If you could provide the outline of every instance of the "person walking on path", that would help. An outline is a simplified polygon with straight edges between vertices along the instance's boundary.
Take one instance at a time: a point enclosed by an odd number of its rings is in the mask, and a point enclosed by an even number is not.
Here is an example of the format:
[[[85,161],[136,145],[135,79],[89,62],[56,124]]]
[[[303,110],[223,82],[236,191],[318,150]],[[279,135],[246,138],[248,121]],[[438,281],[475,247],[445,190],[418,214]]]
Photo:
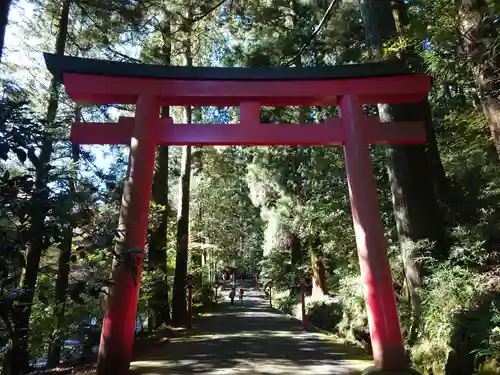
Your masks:
[[[244,291],[243,286],[240,286],[239,291],[239,296],[240,302],[243,306],[243,299]]]
[[[234,286],[231,290],[230,295],[229,293],[229,297],[231,301],[231,305],[234,305],[234,301],[236,292],[235,293],[235,289]]]

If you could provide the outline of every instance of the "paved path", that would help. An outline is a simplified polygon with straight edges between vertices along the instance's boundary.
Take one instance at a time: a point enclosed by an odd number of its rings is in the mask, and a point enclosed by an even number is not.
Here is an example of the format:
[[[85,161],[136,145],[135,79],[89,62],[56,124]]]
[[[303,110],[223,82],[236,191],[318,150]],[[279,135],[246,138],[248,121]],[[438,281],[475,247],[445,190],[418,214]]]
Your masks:
[[[134,374],[155,375],[173,375],[196,374],[205,375],[242,374],[280,374],[301,375],[312,374],[323,375],[359,373],[360,363],[351,360],[366,358],[358,349],[323,341],[321,334],[302,331],[300,322],[268,307],[268,303],[258,291],[247,287],[243,306],[236,299],[235,306],[230,306],[228,296],[229,290],[223,291],[225,299],[216,312],[198,318],[193,331],[186,337],[178,339],[155,350],[132,363],[131,369]],[[363,362],[361,368],[368,366]]]

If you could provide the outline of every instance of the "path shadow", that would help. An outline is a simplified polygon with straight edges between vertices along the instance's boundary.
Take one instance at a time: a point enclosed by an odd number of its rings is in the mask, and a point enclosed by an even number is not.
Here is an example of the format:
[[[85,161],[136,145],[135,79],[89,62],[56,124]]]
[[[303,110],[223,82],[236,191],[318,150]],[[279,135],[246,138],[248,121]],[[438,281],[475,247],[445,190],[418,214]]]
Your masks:
[[[274,309],[268,307],[267,301],[261,298],[258,292],[252,291],[244,301],[244,306],[231,306],[226,301],[220,304],[218,311],[199,318],[195,321],[195,328],[189,335],[140,357],[131,365],[132,373],[153,375],[158,374],[224,374],[228,373],[251,374],[353,374],[352,360],[366,361],[367,355],[360,349],[325,341],[319,333],[302,331],[299,321],[279,313]],[[368,366],[365,361],[361,368]]]

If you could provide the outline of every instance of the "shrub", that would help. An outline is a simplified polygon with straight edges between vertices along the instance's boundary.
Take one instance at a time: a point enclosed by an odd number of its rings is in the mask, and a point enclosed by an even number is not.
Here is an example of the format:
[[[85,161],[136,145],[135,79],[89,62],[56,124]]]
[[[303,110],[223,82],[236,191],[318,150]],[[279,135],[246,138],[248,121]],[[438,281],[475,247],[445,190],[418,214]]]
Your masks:
[[[476,333],[476,341],[481,340],[477,349],[473,351],[475,358],[475,364],[478,369],[480,374],[500,374],[500,295],[496,292],[488,294],[476,314],[482,316],[482,327],[476,327],[483,330]]]
[[[342,306],[337,302],[327,297],[322,299],[309,300],[306,305],[306,313],[310,323],[319,328],[327,331],[336,333],[338,324],[342,318]]]
[[[206,284],[201,287],[194,290],[193,295],[193,307],[197,310],[202,310],[206,308],[210,308],[214,304],[215,300],[215,293],[211,285]]]
[[[300,307],[300,295],[293,293],[292,294],[288,291],[283,291],[285,292],[278,293],[273,296],[272,295],[273,305],[274,306],[281,311],[286,314],[298,317],[297,313],[301,311],[297,309]]]
[[[425,338],[423,339],[411,349],[411,354],[413,365],[424,375],[433,375],[444,374],[446,364],[446,360],[450,351],[450,349],[446,342],[442,341],[435,342],[434,340]]]
[[[361,281],[359,275],[350,275],[340,278],[338,292],[339,302],[342,308],[342,318],[337,326],[337,333],[348,341],[366,346],[370,345],[368,325],[365,303],[363,295]]]
[[[476,308],[480,295],[484,292],[475,273],[464,267],[444,264],[435,269],[433,273],[424,280],[424,284],[421,290],[423,312],[419,332],[419,340],[415,346],[411,348],[411,356],[416,368],[425,374],[443,374],[452,367],[457,366],[455,362],[460,361],[460,367],[469,366],[468,359],[470,351],[475,348],[469,348],[476,333],[487,330],[484,320],[477,314],[470,314]]]

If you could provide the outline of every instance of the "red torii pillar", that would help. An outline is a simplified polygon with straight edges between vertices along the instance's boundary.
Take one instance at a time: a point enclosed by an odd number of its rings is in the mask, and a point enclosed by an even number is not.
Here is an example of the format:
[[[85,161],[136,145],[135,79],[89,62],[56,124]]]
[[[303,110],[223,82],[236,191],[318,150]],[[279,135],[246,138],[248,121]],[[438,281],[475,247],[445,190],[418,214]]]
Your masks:
[[[112,277],[116,284],[109,288],[100,342],[97,373],[102,374],[126,374],[130,364],[135,333],[137,306],[143,259],[143,254],[130,252],[135,249],[144,250],[146,242],[150,199],[155,160],[156,142],[156,134],[155,127],[159,116],[160,106],[154,98],[148,97],[140,97],[137,102],[134,125],[129,134],[129,172],[121,203],[119,230],[124,244],[120,246],[120,259],[114,259],[113,264]],[[136,272],[131,269],[135,266]]]
[[[344,148],[345,161],[351,207],[362,280],[367,311],[373,355],[376,367],[391,370],[403,370],[408,368],[408,360],[405,354],[404,344],[400,328],[397,308],[382,221],[380,215],[376,185],[374,180],[366,128],[362,126],[365,119],[362,108],[362,104],[356,96],[345,96],[339,103],[340,115],[344,122],[348,133]],[[425,133],[421,124],[423,138]]]
[[[96,124],[76,123],[72,125],[71,140],[79,144],[129,144],[130,150],[128,183],[122,202],[122,216],[127,246],[145,248],[148,211],[153,173],[155,147],[162,145],[343,145],[354,226],[367,308],[374,359],[378,369],[407,371],[409,365],[405,355],[380,214],[369,149],[369,143],[425,143],[425,130],[422,123],[381,123],[379,119],[363,116],[362,104],[411,102],[421,100],[430,89],[430,78],[424,75],[381,76],[369,78],[294,80],[240,79],[224,80],[206,78],[190,79],[126,76],[118,76],[120,68],[129,69],[128,64],[109,70],[109,63],[84,59],[66,58],[62,69],[49,61],[55,74],[63,74],[66,91],[73,100],[97,104],[136,104],[136,118],[121,118],[118,124]],[[135,326],[142,256],[134,257],[140,274],[135,276],[129,267],[114,267],[115,283],[110,289],[103,326],[98,365],[98,375],[123,374],[129,369]],[[158,118],[161,105],[240,105],[240,124],[174,124],[171,118]],[[324,124],[261,124],[259,114],[260,106],[304,105],[340,105],[340,118],[330,118]],[[101,69],[115,74],[111,76],[96,73]]]

